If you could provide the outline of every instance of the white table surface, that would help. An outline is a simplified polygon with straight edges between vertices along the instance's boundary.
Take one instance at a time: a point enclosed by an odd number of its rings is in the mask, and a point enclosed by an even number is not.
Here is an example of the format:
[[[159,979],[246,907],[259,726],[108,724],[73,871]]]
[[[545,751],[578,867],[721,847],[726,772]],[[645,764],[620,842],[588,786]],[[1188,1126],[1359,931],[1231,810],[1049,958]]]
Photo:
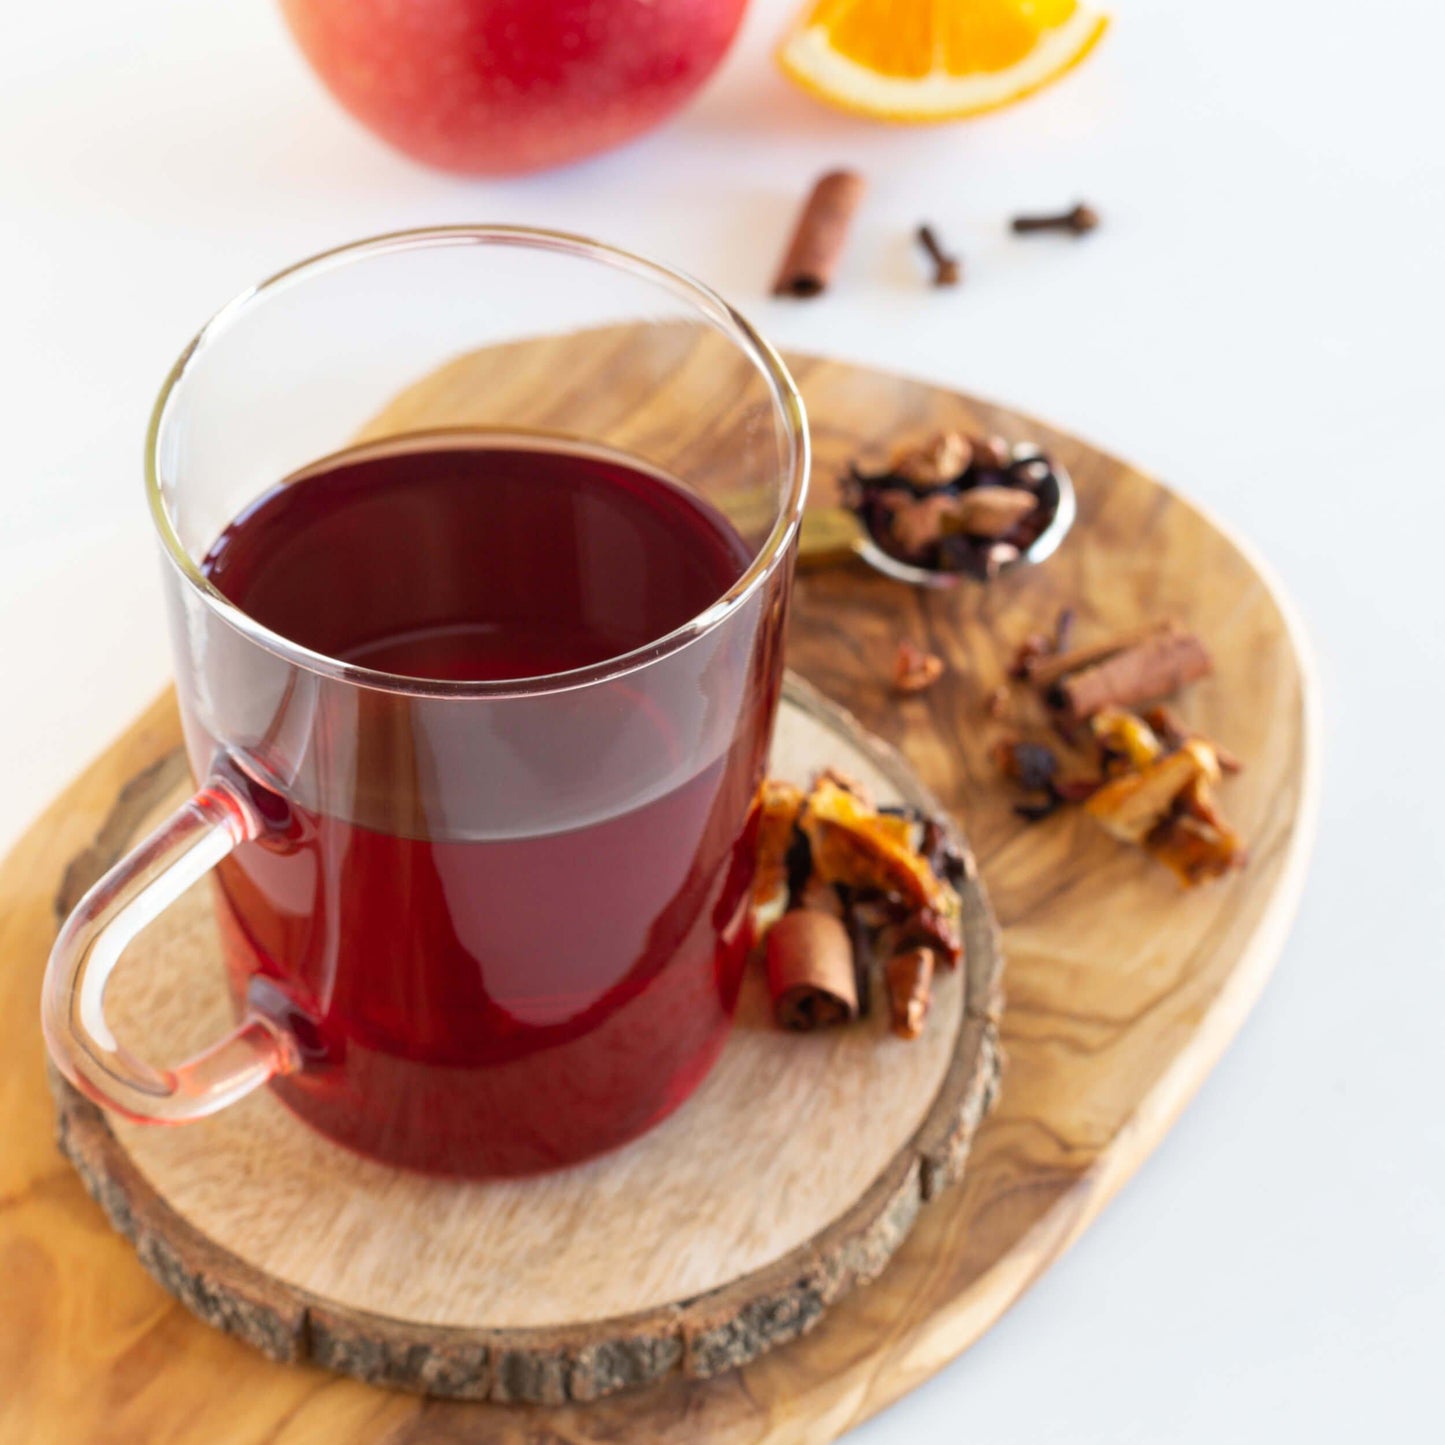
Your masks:
[[[493,184],[433,175],[393,156],[352,125],[314,85],[267,0],[221,5],[74,0],[12,8],[0,57],[0,368],[9,460],[0,487],[0,744],[9,767],[0,798],[1,845],[163,684],[168,662],[139,471],[143,426],[156,387],[185,338],[234,291],[294,258],[369,232],[454,221],[502,219],[592,232],[683,266],[723,290],[781,344],[856,357],[1008,400],[1125,454],[1201,500],[1259,547],[1297,600],[1316,649],[1325,710],[1325,790],[1319,843],[1298,922],[1262,1004],[1175,1130],[1098,1223],[970,1354],[852,1436],[861,1444],[1056,1441],[1441,1439],[1438,1366],[1445,1339],[1445,842],[1441,376],[1445,12],[1436,1],[1115,0],[1116,28],[1094,59],[1057,89],[1013,111],[957,128],[891,131],[836,115],[793,93],[767,60],[789,0],[754,0],[742,39],[713,85],[679,121],[626,150],[559,174]],[[774,302],[764,293],[800,195],[820,168],[843,161],[866,169],[874,184],[835,292],[810,304]],[[1086,243],[1006,238],[1007,215],[1082,198],[1099,206],[1106,224]],[[927,217],[967,255],[967,285],[945,296],[921,287],[909,231]]]

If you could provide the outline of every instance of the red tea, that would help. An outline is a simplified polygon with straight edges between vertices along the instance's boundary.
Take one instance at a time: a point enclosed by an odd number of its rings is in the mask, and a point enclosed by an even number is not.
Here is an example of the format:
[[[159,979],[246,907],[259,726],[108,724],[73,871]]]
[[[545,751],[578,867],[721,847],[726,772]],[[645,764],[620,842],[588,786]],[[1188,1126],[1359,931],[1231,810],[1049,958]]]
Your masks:
[[[306,1066],[275,1086],[293,1110],[345,1144],[388,1161],[439,1172],[512,1175],[572,1162],[631,1138],[677,1106],[700,1080],[723,1043],[738,991],[751,863],[743,831],[762,768],[777,685],[777,659],[750,656],[747,711],[722,748],[700,758],[674,715],[626,676],[561,695],[574,733],[581,708],[594,746],[553,758],[529,727],[488,753],[499,799],[488,817],[489,777],[474,779],[480,825],[427,783],[443,735],[413,736],[403,698],[373,690],[344,728],[350,752],[323,760],[335,784],[317,808],[301,794],[258,799],[277,826],[221,864],[222,918],[234,986],[253,1006],[284,1018],[300,1041]],[[607,455],[519,444],[435,444],[340,455],[269,491],[225,529],[204,561],[210,581],[239,608],[296,644],[377,671],[430,680],[517,680],[583,668],[658,641],[718,601],[747,568],[751,551],[720,513],[675,484]],[[589,807],[568,827],[506,817],[507,759],[564,812],[569,798],[588,796],[622,750],[669,764],[669,781],[650,796]],[[329,725],[322,716],[307,748],[326,752]]]

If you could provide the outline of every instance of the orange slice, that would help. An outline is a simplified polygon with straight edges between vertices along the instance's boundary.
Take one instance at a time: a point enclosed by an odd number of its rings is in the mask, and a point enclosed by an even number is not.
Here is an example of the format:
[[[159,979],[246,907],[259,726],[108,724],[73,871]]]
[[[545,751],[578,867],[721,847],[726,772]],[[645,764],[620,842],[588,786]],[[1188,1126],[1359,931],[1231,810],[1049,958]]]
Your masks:
[[[893,121],[926,122],[964,117],[1005,106],[1049,84],[1082,60],[1105,32],[1107,17],[1072,0],[816,0],[778,50],[779,63],[791,79],[818,98],[846,110]]]

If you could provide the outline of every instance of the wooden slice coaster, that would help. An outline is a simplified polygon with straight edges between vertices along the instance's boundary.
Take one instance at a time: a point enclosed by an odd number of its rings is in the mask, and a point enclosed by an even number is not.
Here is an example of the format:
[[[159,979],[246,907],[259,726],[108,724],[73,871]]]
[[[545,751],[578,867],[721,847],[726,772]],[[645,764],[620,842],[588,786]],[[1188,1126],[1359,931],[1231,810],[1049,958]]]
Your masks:
[[[880,1273],[927,1201],[960,1175],[969,1142],[996,1086],[999,952],[994,924],[975,874],[964,885],[966,968],[940,975],[925,1035],[911,1044],[889,1035],[885,1006],[857,1026],[801,1037],[776,1028],[759,968],[749,969],[734,1030],[716,1068],[679,1112],[633,1144],[582,1166],[525,1180],[451,1181],[385,1167],[340,1148],[301,1122],[268,1090],[183,1129],[138,1125],[104,1114],[56,1076],[62,1148],[155,1276],[203,1318],[282,1360],[309,1360],[363,1379],[450,1396],[550,1403],[592,1399],[676,1371],[703,1378],[740,1365],[809,1328],[833,1301]],[[198,886],[138,939],[107,1000],[118,1038],[161,1059],[184,1056],[229,1025],[230,1007],[208,887]],[[797,678],[788,681],[770,772],[804,783],[830,763],[866,780],[880,800],[942,811],[901,759]],[[183,766],[167,761],[131,789],[82,867],[71,870],[62,907],[191,788]]]

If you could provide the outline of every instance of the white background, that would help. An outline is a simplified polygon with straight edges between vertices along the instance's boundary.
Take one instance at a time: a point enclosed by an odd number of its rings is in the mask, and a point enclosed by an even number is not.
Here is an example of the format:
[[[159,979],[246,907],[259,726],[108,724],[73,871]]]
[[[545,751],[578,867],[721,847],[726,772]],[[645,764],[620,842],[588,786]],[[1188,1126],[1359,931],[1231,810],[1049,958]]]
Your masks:
[[[415,169],[359,132],[313,84],[267,0],[222,5],[74,0],[9,7],[0,57],[0,391],[7,421],[0,498],[0,649],[4,686],[0,844],[13,840],[29,816],[161,686],[168,663],[140,479],[141,433],[155,389],[183,341],[231,293],[298,256],[378,230],[464,220],[515,221],[589,231],[691,269],[746,309],[777,342],[883,364],[1011,401],[1130,457],[1195,496],[1256,543],[1298,601],[1316,649],[1324,694],[1326,765],[1321,835],[1298,924],[1263,1002],[1180,1125],[1090,1232],[972,1352],[856,1435],[858,1442],[1242,1441],[1442,1438],[1438,1386],[1445,1335],[1445,981],[1445,798],[1441,407],[1445,226],[1445,13],[1437,1],[1116,0],[1116,28],[1082,71],[1024,107],[960,127],[891,131],[832,114],[790,90],[767,58],[788,0],[754,0],[741,42],[707,93],[680,120],[630,149],[560,174],[504,183],[467,182]],[[835,292],[809,304],[772,302],[764,292],[800,196],[819,169],[843,161],[867,170],[873,188]],[[1098,205],[1106,225],[1085,243],[1007,238],[1007,215],[1081,198]],[[926,217],[967,255],[968,284],[952,295],[923,288],[908,233]]]

